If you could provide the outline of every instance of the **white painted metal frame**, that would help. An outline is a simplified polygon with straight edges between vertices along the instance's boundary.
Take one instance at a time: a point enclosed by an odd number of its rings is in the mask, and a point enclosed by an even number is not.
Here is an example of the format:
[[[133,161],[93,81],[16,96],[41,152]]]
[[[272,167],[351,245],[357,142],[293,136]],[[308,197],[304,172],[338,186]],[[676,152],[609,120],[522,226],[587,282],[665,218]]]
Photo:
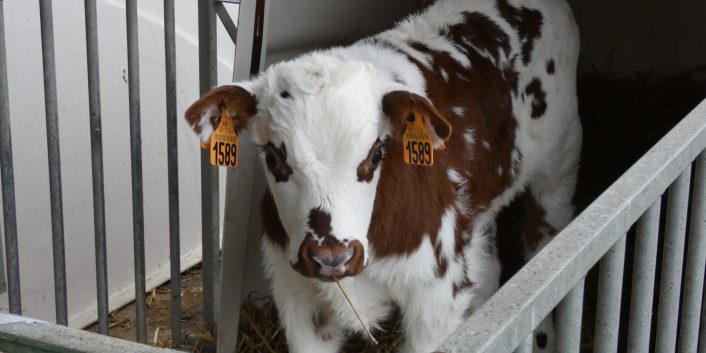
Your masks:
[[[655,218],[659,216],[659,198],[669,188],[670,205],[667,217],[667,239],[676,238],[675,263],[679,264],[684,254],[678,250],[686,235],[684,226],[691,164],[698,156],[689,235],[689,244],[701,250],[706,234],[706,224],[704,208],[706,152],[706,100],[701,103],[581,214],[509,281],[437,350],[448,352],[510,352],[522,344],[542,319],[561,303],[556,326],[562,353],[578,352],[580,331],[576,326],[580,322],[582,285],[587,272],[600,260],[612,269],[606,272],[622,273],[624,254],[621,250],[626,231],[652,206],[640,222],[640,239],[650,238],[656,241]],[[703,301],[704,251],[698,253],[689,251],[686,287],[693,292],[687,295],[689,308],[694,318],[682,313],[682,328],[680,351],[694,346],[697,334],[698,304]],[[676,327],[678,308],[678,284],[676,298],[661,295],[665,323]],[[646,351],[649,335],[644,340],[644,331],[630,333],[631,351]],[[647,244],[648,249],[636,249],[637,257],[654,255],[656,244]],[[652,307],[633,308],[631,317],[649,318],[649,314],[642,311]],[[634,283],[639,289],[652,288],[653,283],[648,280]],[[611,345],[608,351],[615,351],[614,338],[607,334],[603,344]],[[665,346],[673,347],[677,340],[675,334],[665,339]],[[636,260],[642,268],[654,269],[654,263]],[[706,351],[706,342],[702,340],[699,352]],[[633,291],[634,296],[645,296],[644,292]],[[677,280],[663,276],[663,282]],[[702,321],[701,338],[706,330]],[[615,297],[598,301],[612,302]],[[610,249],[616,252],[604,258]],[[662,264],[668,272],[672,266]],[[680,268],[671,273],[681,272]]]

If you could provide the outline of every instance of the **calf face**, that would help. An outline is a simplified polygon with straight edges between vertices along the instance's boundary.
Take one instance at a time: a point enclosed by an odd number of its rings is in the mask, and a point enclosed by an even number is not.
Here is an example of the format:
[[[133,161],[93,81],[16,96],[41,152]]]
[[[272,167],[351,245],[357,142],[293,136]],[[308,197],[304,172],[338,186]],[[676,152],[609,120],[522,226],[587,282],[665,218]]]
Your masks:
[[[275,65],[253,80],[216,88],[207,93],[187,110],[186,118],[203,142],[207,142],[219,121],[221,109],[233,118],[236,129],[248,128],[260,150],[260,158],[265,167],[271,196],[284,232],[284,239],[269,239],[285,250],[294,269],[305,276],[328,280],[338,277],[353,276],[361,272],[370,259],[367,237],[380,173],[386,159],[404,157],[386,155],[386,145],[400,142],[408,120],[422,118],[437,148],[451,133],[450,125],[427,100],[386,78],[378,77],[372,65],[361,62],[346,62],[327,56],[311,54],[292,61]]]

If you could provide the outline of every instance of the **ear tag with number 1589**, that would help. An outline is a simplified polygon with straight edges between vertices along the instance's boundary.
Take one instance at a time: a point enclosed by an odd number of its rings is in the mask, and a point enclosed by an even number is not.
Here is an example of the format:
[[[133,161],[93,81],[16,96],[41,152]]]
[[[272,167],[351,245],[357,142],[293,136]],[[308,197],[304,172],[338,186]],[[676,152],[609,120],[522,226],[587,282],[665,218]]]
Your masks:
[[[407,126],[403,136],[404,160],[406,164],[429,166],[433,166],[433,143],[431,135],[427,131],[422,114],[410,112],[407,118]]]
[[[238,162],[239,140],[233,125],[233,119],[225,113],[225,110],[222,110],[219,125],[211,136],[209,148],[210,152],[210,161],[212,165],[216,166],[218,165],[228,167],[237,167]]]

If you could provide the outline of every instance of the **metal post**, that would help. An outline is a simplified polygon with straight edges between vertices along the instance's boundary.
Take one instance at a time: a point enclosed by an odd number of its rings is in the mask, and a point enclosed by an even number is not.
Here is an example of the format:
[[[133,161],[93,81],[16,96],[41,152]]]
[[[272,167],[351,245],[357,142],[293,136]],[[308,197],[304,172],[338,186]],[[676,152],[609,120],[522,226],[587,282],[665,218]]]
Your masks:
[[[584,284],[585,280],[581,279],[577,284],[558,305],[556,309],[555,324],[557,335],[556,347],[558,352],[567,353],[576,353],[580,352],[581,335],[582,315],[584,291]]]
[[[167,138],[169,217],[170,262],[171,316],[172,344],[176,347],[180,346],[182,341],[181,314],[181,287],[180,242],[179,199],[178,160],[176,94],[176,64],[175,41],[175,15],[174,0],[164,0],[165,55]]]
[[[86,37],[90,120],[92,167],[93,203],[94,215],[95,246],[97,289],[98,331],[103,334],[108,334],[108,310],[107,258],[106,249],[104,187],[102,139],[99,72],[96,9],[96,0],[85,0],[85,15]]]
[[[594,341],[594,352],[604,353],[617,351],[619,325],[623,274],[626,239],[624,234],[603,258],[600,263],[599,273],[596,330]]]
[[[695,173],[690,224],[688,253],[686,261],[686,270],[681,316],[680,320],[681,324],[679,332],[679,353],[686,353],[695,352],[698,346],[699,310],[703,294],[704,274],[706,263],[706,150],[697,158]]]
[[[126,5],[127,45],[128,59],[129,109],[132,181],[134,266],[136,309],[136,341],[143,343],[147,342],[146,323],[146,309],[145,258],[143,188],[142,167],[142,149],[140,111],[139,80],[139,62],[137,0],[127,0]]]
[[[682,272],[682,262],[684,254],[684,244],[685,240],[688,196],[691,172],[691,168],[687,167],[669,188],[665,232],[665,237],[663,251],[657,323],[655,352],[674,352],[676,348],[678,314]]]
[[[534,336],[531,332],[529,335],[527,335],[520,345],[515,351],[517,353],[532,353],[533,351]]]
[[[55,296],[56,318],[57,324],[68,325],[66,276],[65,267],[65,256],[61,173],[58,116],[56,84],[52,5],[51,0],[39,0],[44,78],[44,88],[47,134],[51,215]]]
[[[628,351],[632,353],[648,352],[649,348],[652,317],[653,295],[655,280],[655,273],[659,231],[661,199],[657,199],[639,219],[637,225],[637,235],[635,241],[633,276],[629,320]]]
[[[706,353],[706,282],[703,289],[704,294],[702,299],[701,318],[699,338],[699,342],[698,353]]]
[[[201,185],[202,207],[202,242],[203,260],[202,264],[203,282],[203,311],[204,329],[215,334],[217,306],[217,291],[219,279],[218,266],[219,256],[219,180],[218,169],[210,165],[209,151],[201,149]],[[216,59],[216,15],[211,1],[199,1],[198,8],[199,44],[199,78],[201,95],[212,88],[216,83],[217,72]]]
[[[3,214],[5,237],[5,247],[8,273],[7,278],[9,309],[11,313],[20,315],[22,311],[21,306],[21,298],[17,232],[15,198],[13,162],[12,155],[11,130],[9,108],[8,84],[7,75],[3,1],[0,1],[0,171],[2,182]]]

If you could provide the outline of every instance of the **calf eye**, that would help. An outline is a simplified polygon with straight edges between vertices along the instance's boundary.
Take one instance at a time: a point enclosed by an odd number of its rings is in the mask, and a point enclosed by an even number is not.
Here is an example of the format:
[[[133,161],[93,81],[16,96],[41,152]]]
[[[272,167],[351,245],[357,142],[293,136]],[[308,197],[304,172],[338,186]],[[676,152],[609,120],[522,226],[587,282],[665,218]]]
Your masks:
[[[287,163],[286,149],[283,143],[280,146],[280,148],[274,147],[276,146],[269,141],[267,144],[259,146],[264,154],[264,160],[268,170],[274,177],[277,182],[287,181],[292,172],[292,170]]]
[[[377,165],[381,161],[382,157],[382,146],[377,148],[372,158],[371,163]]]
[[[265,161],[268,168],[271,171],[275,169],[277,165],[277,161],[276,158],[271,151],[267,151],[265,157]]]
[[[372,180],[374,173],[381,161],[383,156],[384,142],[377,139],[373,144],[365,159],[360,163],[357,169],[358,182],[369,182]]]

